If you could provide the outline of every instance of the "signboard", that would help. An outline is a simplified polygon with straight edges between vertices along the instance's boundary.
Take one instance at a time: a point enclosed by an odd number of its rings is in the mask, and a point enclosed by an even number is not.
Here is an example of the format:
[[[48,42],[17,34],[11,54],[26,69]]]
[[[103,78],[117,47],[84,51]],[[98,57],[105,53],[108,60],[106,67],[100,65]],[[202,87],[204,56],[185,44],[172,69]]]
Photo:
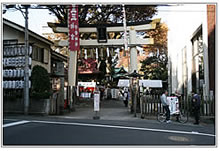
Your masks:
[[[68,29],[69,27],[69,47],[70,51],[76,51],[80,50],[79,35],[79,31],[78,16],[78,6],[76,5],[70,5],[69,12]]]
[[[79,87],[80,86],[87,87],[96,87],[96,82],[78,82]]]
[[[100,93],[96,91],[95,93],[94,91],[94,111],[99,111],[100,109]]]
[[[177,113],[178,115],[179,111],[179,101],[177,97],[167,97],[167,100],[169,103],[170,114],[173,115],[171,114],[176,114]]]
[[[112,100],[113,99],[117,99],[118,97],[119,90],[117,89],[111,89]]]

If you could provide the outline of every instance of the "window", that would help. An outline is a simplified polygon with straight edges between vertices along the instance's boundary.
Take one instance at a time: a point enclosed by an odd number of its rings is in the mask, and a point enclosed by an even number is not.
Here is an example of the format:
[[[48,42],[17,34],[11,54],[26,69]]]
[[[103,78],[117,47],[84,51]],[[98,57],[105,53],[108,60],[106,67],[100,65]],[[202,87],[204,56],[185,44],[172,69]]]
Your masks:
[[[40,48],[38,52],[38,61],[42,62],[43,64],[44,62],[44,48]]]
[[[38,59],[38,50],[37,46],[33,46],[32,59],[37,61]]]
[[[44,63],[44,48],[41,48],[37,46],[33,46],[32,58],[33,60],[38,61],[42,63]]]
[[[49,60],[49,51],[46,49],[44,49],[44,63],[48,64]]]

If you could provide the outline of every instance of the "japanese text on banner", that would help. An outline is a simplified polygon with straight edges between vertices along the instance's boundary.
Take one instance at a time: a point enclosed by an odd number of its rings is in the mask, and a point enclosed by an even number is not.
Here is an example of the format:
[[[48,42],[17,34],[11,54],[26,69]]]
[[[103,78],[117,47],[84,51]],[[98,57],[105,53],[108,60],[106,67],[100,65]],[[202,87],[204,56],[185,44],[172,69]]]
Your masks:
[[[69,35],[69,47],[70,51],[78,51],[80,49],[79,40],[79,30],[78,15],[78,6],[76,5],[71,5],[69,9],[69,17],[68,15],[69,19],[68,21]]]

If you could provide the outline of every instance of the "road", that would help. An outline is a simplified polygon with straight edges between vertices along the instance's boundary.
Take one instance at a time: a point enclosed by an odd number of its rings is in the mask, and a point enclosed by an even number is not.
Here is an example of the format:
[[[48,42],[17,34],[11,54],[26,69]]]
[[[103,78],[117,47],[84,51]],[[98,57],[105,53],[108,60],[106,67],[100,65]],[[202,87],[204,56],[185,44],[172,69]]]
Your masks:
[[[3,118],[3,146],[18,145],[74,145],[72,146],[78,145],[82,146],[87,145],[120,145],[133,146],[137,145],[150,146],[156,146],[160,145],[169,146],[174,146],[178,145],[185,146],[193,145],[206,146],[211,146],[215,145],[216,138],[214,125],[210,125],[202,126],[204,125],[182,124],[174,122],[168,124],[164,123],[160,123],[154,120],[130,121],[126,121],[96,120],[88,120],[56,118],[26,119],[9,119]]]

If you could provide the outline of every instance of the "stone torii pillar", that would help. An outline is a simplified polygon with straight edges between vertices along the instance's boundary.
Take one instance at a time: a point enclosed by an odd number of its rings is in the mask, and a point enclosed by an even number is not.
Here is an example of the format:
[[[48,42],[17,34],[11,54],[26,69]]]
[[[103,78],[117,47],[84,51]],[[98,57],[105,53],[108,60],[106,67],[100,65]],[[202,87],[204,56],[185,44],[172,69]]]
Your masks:
[[[134,27],[130,27],[129,33],[130,39],[130,73],[132,73],[135,69],[137,72],[137,57],[136,42],[136,30],[135,32]]]

